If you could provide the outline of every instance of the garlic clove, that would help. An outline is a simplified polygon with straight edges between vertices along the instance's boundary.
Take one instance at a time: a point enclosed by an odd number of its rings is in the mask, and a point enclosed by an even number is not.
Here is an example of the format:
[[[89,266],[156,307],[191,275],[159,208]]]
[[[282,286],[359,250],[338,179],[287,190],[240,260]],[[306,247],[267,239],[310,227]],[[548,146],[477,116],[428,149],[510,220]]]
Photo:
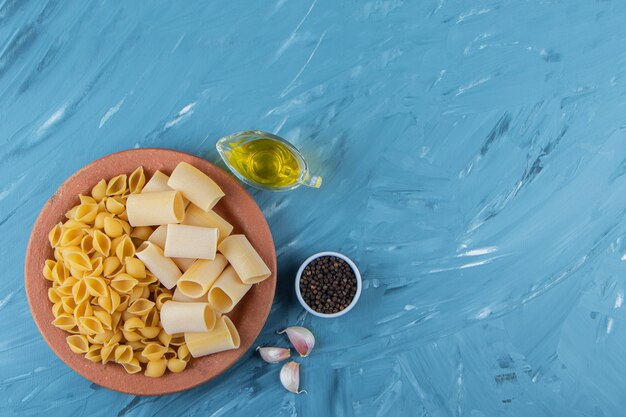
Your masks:
[[[315,338],[311,331],[303,327],[297,326],[293,326],[287,328],[282,331],[278,332],[278,334],[282,334],[286,332],[289,339],[292,344],[299,354],[300,356],[305,357],[309,355],[313,348],[315,344]]]
[[[306,393],[305,389],[299,391],[299,370],[300,364],[292,361],[290,361],[283,365],[280,372],[280,380],[283,386],[289,391],[296,394],[299,394],[303,392]]]
[[[263,360],[269,363],[277,363],[286,359],[290,358],[290,349],[286,348],[270,347],[262,347],[260,346],[256,348],[260,355]]]

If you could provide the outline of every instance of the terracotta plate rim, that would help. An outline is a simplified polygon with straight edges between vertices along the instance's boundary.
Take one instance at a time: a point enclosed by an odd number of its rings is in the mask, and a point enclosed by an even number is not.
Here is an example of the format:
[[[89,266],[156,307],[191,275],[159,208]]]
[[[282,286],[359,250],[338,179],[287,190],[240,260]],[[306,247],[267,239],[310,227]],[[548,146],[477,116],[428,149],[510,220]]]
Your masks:
[[[32,317],[44,339],[53,352],[69,367],[88,380],[106,388],[126,394],[148,396],[169,394],[184,391],[200,385],[216,377],[230,369],[250,348],[260,333],[268,318],[275,294],[277,272],[275,247],[269,226],[262,212],[248,191],[235,179],[219,167],[195,155],[180,151],[164,148],[142,148],[125,150],[107,155],[84,166],[75,172],[65,180],[43,206],[33,226],[26,251],[24,270],[25,289]],[[236,352],[230,363],[217,372],[207,376],[196,377],[176,386],[163,385],[161,389],[143,389],[139,386],[128,386],[123,383],[115,384],[94,376],[93,365],[99,366],[72,352],[65,346],[53,342],[52,336],[56,332],[68,333],[43,320],[43,312],[38,312],[34,302],[36,287],[35,279],[45,280],[41,274],[41,265],[36,265],[35,247],[41,244],[41,239],[36,239],[37,231],[43,227],[47,216],[61,217],[64,213],[48,213],[57,198],[67,199],[78,196],[62,195],[63,190],[68,187],[85,172],[105,163],[109,160],[123,157],[127,155],[134,158],[138,154],[176,157],[189,161],[194,161],[197,167],[204,171],[202,166],[221,171],[220,180],[215,180],[222,185],[226,182],[247,200],[247,204],[251,204],[263,220],[260,225],[267,241],[263,243],[271,246],[269,265],[272,275],[264,283],[271,287],[270,296],[259,312],[259,324],[254,331],[254,337],[244,347],[243,342],[239,349],[229,352]],[[220,355],[218,354],[191,360],[198,361]],[[131,375],[131,377],[140,376],[147,379],[152,379],[141,374]],[[82,361],[71,360],[70,355],[77,357]],[[145,165],[145,161],[140,161],[135,166]],[[100,366],[120,366],[114,363]],[[185,375],[186,370],[176,375]],[[42,235],[47,237],[48,230]],[[84,360],[83,366],[78,366]],[[166,377],[161,378],[165,383]],[[46,238],[45,245],[49,245]]]

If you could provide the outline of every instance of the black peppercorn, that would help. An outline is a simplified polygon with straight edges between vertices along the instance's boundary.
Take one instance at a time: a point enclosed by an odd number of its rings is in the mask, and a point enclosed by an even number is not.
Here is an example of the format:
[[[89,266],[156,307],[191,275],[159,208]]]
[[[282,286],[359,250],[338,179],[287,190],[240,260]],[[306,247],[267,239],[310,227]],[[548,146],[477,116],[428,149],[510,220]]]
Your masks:
[[[306,266],[301,276],[300,283],[300,291],[304,301],[308,305],[314,310],[320,313],[327,314],[333,314],[344,310],[352,301],[356,293],[357,285],[356,277],[350,265],[342,259],[334,256],[323,256],[315,259]]]

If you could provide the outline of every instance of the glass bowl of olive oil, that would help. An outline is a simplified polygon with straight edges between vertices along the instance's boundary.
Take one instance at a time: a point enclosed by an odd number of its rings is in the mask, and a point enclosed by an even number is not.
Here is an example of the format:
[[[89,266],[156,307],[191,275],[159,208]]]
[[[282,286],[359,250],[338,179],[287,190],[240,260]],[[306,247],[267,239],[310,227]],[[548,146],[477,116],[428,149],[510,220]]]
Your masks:
[[[237,178],[249,185],[263,190],[274,191],[287,191],[303,185],[314,188],[319,188],[322,181],[321,177],[310,175],[307,163],[302,154],[291,143],[280,137],[270,133],[258,130],[250,130],[232,134],[221,139],[217,142],[216,147],[224,162]]]

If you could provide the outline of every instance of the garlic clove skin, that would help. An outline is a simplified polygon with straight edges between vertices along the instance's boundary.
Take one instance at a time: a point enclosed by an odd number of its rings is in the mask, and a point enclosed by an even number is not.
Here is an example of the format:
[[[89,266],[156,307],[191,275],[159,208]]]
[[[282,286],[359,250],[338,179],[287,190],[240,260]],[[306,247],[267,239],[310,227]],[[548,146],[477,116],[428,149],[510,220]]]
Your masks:
[[[258,346],[256,349],[259,353],[261,357],[265,362],[272,363],[277,363],[290,358],[290,353],[291,355],[290,349],[286,348],[270,347],[264,347]]]
[[[299,370],[300,364],[293,361],[290,361],[283,365],[280,372],[280,380],[282,385],[289,391],[296,394],[305,393],[307,392],[304,390],[299,390]]]
[[[303,327],[297,326],[291,326],[277,333],[280,334],[287,333],[288,338],[294,347],[301,357],[305,357],[309,355],[313,348],[315,344],[315,338],[311,331]]]

